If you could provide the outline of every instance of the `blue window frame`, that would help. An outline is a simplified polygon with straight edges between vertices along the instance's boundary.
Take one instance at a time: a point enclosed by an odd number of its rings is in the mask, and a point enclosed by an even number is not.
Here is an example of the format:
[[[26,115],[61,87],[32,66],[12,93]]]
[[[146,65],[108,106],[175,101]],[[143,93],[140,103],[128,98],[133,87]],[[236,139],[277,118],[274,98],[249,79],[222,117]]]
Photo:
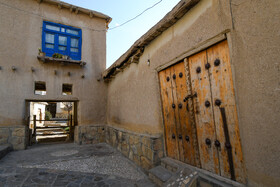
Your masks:
[[[47,56],[51,57],[54,53],[58,53],[60,54],[69,56],[71,59],[76,60],[81,60],[81,56],[82,36],[82,30],[77,28],[56,23],[45,21],[43,21],[42,38],[42,51],[46,53],[46,57]]]

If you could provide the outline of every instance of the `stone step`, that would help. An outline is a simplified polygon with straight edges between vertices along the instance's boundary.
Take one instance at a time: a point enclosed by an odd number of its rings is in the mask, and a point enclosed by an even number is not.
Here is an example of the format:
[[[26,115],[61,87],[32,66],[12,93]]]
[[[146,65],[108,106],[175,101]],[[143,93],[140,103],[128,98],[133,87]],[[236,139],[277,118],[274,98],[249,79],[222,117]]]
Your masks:
[[[244,185],[231,180],[220,176],[205,170],[195,167],[192,166],[182,162],[171,158],[166,157],[161,159],[161,167],[162,167],[171,173],[172,175],[168,180],[160,185],[161,186],[171,187],[172,186],[196,187],[198,186],[207,187],[245,187]]]
[[[0,148],[0,159],[1,159],[11,151],[12,151],[12,149],[10,145],[6,144],[7,145],[1,145]]]
[[[161,166],[162,166],[172,172],[177,172],[181,167],[180,168],[180,163],[177,163],[176,160],[173,159],[168,157],[164,157],[166,158],[162,158],[161,161]]]
[[[65,142],[67,140],[67,136],[59,137],[46,137],[38,136],[37,141],[38,143],[42,143],[55,142]]]
[[[172,177],[173,173],[165,168],[161,166],[157,166],[149,170],[149,178],[156,184],[160,186],[164,186],[164,182],[165,183]]]

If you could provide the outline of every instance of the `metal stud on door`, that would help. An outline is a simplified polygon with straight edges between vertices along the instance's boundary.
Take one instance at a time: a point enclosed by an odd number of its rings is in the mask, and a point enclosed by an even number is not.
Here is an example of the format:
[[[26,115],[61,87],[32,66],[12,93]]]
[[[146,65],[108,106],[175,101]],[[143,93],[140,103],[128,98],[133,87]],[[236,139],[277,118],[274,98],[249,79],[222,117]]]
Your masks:
[[[195,116],[197,132],[197,137],[199,146],[200,160],[202,168],[220,175],[219,167],[219,163],[217,151],[215,146],[211,146],[211,140],[216,140],[215,128],[213,116],[213,112],[211,102],[211,91],[208,70],[204,68],[199,67],[204,67],[207,63],[207,56],[206,51],[204,51],[190,57],[189,58],[189,67],[191,80],[192,92],[196,93],[197,97],[193,98],[194,103],[194,107],[196,111]]]
[[[181,157],[180,160],[189,164],[194,165],[195,165],[195,152],[194,148],[192,144],[186,142],[183,137],[184,137],[188,134],[191,134],[191,126],[189,118],[189,114],[186,110],[186,105],[183,101],[185,97],[185,93],[187,92],[186,79],[185,74],[181,72],[183,72],[185,68],[184,69],[184,64],[185,63],[181,62],[170,68],[173,69],[175,75],[179,75],[177,76],[180,78],[174,79],[174,91],[177,93],[173,95],[175,96],[176,95],[177,104],[178,108],[177,110],[178,114],[177,116],[178,120],[177,122],[178,126],[177,130],[180,149],[180,153]]]

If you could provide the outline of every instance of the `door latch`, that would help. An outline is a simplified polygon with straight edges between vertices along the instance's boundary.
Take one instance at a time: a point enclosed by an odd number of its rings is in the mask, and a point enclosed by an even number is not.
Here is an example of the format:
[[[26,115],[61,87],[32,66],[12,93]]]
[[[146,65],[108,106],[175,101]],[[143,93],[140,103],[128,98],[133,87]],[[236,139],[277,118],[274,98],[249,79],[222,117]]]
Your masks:
[[[186,96],[184,100],[185,103],[188,99],[192,98],[197,97],[197,93],[195,92],[192,96],[191,94]]]

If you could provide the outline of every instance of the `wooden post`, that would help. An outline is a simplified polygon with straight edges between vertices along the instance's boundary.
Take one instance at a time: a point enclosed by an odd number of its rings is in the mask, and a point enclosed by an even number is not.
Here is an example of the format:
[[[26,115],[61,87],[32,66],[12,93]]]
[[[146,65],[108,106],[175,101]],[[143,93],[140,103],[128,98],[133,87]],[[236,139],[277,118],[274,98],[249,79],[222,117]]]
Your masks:
[[[73,131],[72,133],[73,129],[73,116],[71,113],[70,117],[69,130],[69,139],[72,140],[73,140]]]
[[[34,130],[33,135],[35,138],[35,142],[37,142],[36,139],[36,115],[33,115],[33,120]]]

